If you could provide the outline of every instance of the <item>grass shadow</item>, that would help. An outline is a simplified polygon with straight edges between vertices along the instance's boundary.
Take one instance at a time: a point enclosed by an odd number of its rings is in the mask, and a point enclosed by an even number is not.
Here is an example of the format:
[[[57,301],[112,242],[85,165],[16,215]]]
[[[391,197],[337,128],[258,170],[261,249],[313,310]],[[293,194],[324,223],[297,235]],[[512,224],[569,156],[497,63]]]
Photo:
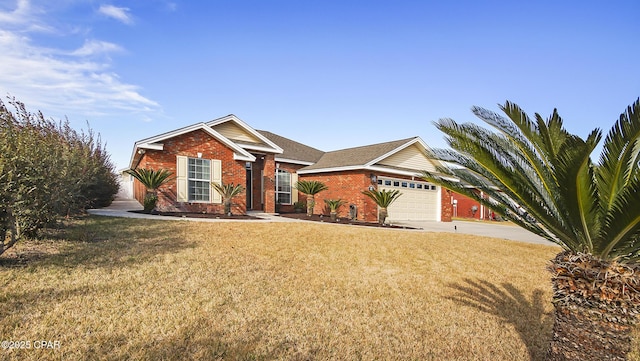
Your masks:
[[[183,249],[195,247],[195,242],[189,240],[187,229],[183,222],[175,221],[149,220],[96,216],[87,216],[68,221],[64,226],[45,231],[40,240],[26,241],[19,249],[17,259],[0,259],[0,267],[8,267],[36,265],[41,266],[53,265],[64,267],[75,267],[81,265],[88,268],[128,266],[148,261],[159,255],[178,252]],[[36,251],[39,246],[45,243],[56,250],[48,254]]]
[[[498,317],[502,322],[512,325],[527,349],[531,360],[544,360],[551,335],[553,323],[553,313],[544,311],[545,302],[543,296],[543,291],[539,289],[534,289],[529,298],[512,284],[504,283],[498,286],[484,280],[475,280],[465,279],[463,284],[454,284],[449,286],[457,292],[451,299],[462,305],[472,307],[478,310]],[[542,338],[541,335],[549,335]]]

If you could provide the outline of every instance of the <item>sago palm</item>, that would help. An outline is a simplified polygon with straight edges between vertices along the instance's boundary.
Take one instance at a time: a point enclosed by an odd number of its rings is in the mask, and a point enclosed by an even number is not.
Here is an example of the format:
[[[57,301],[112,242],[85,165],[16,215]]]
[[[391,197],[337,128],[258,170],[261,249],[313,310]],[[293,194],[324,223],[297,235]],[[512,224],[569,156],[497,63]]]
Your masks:
[[[383,225],[385,221],[388,216],[388,208],[393,202],[399,198],[403,194],[398,190],[368,190],[361,192],[365,195],[372,199],[376,203],[379,208],[378,215],[378,222]]]
[[[463,167],[438,167],[436,172],[424,174],[424,179],[475,199],[517,224],[563,247],[563,251],[551,263],[555,317],[552,340],[547,356],[548,360],[624,360],[630,349],[631,331],[640,310],[640,102],[636,101],[619,118],[606,137],[599,161],[595,165],[590,156],[603,136],[599,129],[593,130],[585,140],[568,132],[556,110],[545,120],[538,113],[532,120],[515,104],[507,102],[501,108],[508,118],[479,107],[471,108],[475,115],[499,131],[494,132],[470,123],[460,124],[450,119],[442,119],[435,123],[437,128],[446,134],[447,141],[452,150],[433,151],[434,158]],[[531,217],[526,217],[519,211],[521,206]],[[470,189],[470,184],[485,195]]]
[[[330,216],[333,221],[337,218],[337,214],[340,207],[346,203],[347,202],[341,199],[325,199],[324,201],[330,211]]]
[[[231,215],[231,211],[232,199],[236,196],[244,191],[244,187],[241,184],[235,185],[233,183],[229,184],[221,184],[212,182],[211,184],[214,189],[220,194],[223,200],[224,208],[224,214]]]
[[[312,216],[314,211],[315,203],[315,195],[320,192],[329,189],[324,183],[314,180],[302,180],[297,182],[294,186],[296,189],[307,196],[307,215]]]
[[[146,192],[143,203],[145,213],[146,212],[150,212],[155,208],[157,201],[157,190],[166,183],[171,180],[172,173],[165,169],[154,170],[152,169],[140,168],[138,169],[131,169],[126,171],[126,173],[130,174],[142,184],[146,188]]]

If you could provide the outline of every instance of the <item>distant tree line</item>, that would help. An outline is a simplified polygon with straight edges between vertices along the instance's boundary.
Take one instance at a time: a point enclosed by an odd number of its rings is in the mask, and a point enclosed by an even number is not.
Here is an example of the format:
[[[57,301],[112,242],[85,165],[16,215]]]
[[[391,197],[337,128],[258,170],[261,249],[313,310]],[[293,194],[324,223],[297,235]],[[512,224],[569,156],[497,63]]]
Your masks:
[[[40,229],[55,222],[59,217],[80,214],[87,208],[105,206],[110,204],[118,190],[119,183],[109,156],[101,142],[91,129],[79,132],[71,128],[68,121],[56,121],[45,118],[41,112],[31,113],[27,111],[25,105],[14,98],[9,98],[7,103],[12,106],[13,112],[0,99],[0,255],[22,238],[35,236]]]

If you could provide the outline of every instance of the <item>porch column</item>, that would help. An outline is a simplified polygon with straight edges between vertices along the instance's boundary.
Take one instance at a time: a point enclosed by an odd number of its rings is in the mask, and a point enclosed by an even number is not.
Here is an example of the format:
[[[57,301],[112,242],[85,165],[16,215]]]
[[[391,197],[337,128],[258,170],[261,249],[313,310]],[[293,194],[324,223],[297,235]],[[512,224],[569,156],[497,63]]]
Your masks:
[[[264,156],[263,181],[264,203],[264,213],[275,213],[275,169],[276,171],[275,162],[275,156],[272,154],[268,154]]]

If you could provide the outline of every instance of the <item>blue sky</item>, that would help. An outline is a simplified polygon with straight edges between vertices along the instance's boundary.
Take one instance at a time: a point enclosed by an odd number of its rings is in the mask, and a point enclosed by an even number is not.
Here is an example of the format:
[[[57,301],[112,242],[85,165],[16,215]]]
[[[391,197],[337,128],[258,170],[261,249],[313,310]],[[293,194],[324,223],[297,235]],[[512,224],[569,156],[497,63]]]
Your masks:
[[[13,95],[32,111],[41,110],[48,118],[68,119],[77,130],[89,126],[101,135],[117,168],[127,167],[134,141],[167,131],[233,113],[255,128],[267,130],[326,151],[417,136],[433,147],[445,147],[442,135],[431,122],[447,116],[458,121],[476,121],[469,108],[475,104],[494,110],[507,99],[520,105],[527,113],[547,116],[557,107],[569,130],[584,137],[596,126],[607,132],[622,111],[640,96],[638,1],[284,1],[187,1],[173,0],[101,1],[79,0],[0,0],[0,96]]]

